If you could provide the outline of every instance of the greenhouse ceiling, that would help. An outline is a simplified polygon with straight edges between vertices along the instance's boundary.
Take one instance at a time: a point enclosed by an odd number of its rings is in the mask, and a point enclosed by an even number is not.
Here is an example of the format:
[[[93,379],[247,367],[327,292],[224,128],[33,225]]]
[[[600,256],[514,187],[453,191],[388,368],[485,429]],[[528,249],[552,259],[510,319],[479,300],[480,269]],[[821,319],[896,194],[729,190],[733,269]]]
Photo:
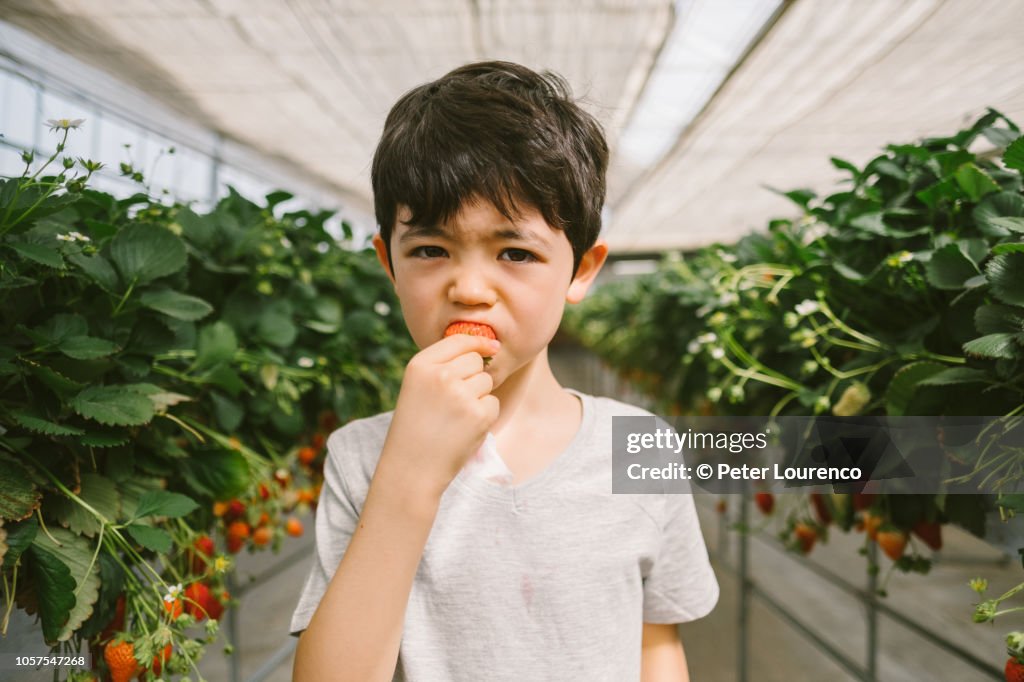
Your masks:
[[[828,159],[834,155],[862,165],[887,143],[952,132],[991,107],[1024,124],[1024,0],[506,0],[174,0],[0,0],[0,18],[115,76],[190,119],[315,178],[364,211],[371,207],[369,165],[387,110],[402,93],[461,64],[480,59],[506,59],[563,73],[606,128],[613,152],[605,235],[614,251],[646,253],[732,241],[793,209],[769,188],[830,190],[841,178]]]

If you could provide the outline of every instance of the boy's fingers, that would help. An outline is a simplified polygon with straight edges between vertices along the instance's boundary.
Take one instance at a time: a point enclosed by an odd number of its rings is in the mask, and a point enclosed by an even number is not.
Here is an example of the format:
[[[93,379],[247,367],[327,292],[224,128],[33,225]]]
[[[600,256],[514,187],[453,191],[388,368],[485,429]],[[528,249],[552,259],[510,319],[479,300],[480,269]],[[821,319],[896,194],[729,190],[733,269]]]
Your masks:
[[[467,378],[475,374],[484,372],[485,368],[483,358],[478,352],[471,351],[458,356],[447,363],[446,367],[451,374],[459,378]]]
[[[478,398],[488,395],[493,387],[493,380],[491,376],[484,372],[479,372],[466,379],[465,383],[471,394]]]
[[[465,334],[456,334],[451,336],[444,338],[422,350],[420,354],[421,358],[430,362],[441,363],[447,362],[461,355],[475,351],[483,357],[493,356],[500,348],[500,342],[485,337],[473,336]]]

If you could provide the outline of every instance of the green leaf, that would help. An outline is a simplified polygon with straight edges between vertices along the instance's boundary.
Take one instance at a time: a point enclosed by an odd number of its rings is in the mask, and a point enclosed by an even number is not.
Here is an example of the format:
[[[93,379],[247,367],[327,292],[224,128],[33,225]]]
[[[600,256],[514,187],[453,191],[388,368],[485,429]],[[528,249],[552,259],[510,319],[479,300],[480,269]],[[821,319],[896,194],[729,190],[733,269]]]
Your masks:
[[[84,430],[74,427],[59,424],[51,421],[44,416],[30,411],[26,408],[11,409],[10,415],[18,424],[35,433],[54,436],[72,436],[85,434]]]
[[[182,474],[191,487],[215,499],[229,499],[237,496],[248,488],[250,474],[248,464],[240,453],[233,451],[211,451],[181,461]]]
[[[104,448],[120,446],[126,444],[129,439],[129,434],[125,431],[89,431],[79,439],[79,443],[86,446]]]
[[[990,219],[989,223],[1010,231],[1020,233],[1024,233],[1024,218],[1016,217],[995,217]]]
[[[119,288],[119,278],[117,272],[108,260],[101,255],[97,254],[91,256],[80,253],[68,255],[68,260],[77,267],[89,278],[106,291],[113,292]]]
[[[1018,307],[994,304],[979,306],[975,313],[975,327],[980,334],[1008,333],[1015,333],[1024,331],[1024,310]]]
[[[896,372],[886,392],[887,414],[891,416],[904,416],[921,382],[947,369],[945,365],[933,362],[916,362],[905,366]]]
[[[287,347],[293,343],[297,335],[298,331],[291,318],[292,314],[292,307],[286,300],[275,300],[267,305],[261,310],[257,319],[257,333],[266,343],[280,347]]]
[[[88,472],[81,474],[81,487],[78,498],[112,523],[118,521],[120,514],[120,495],[113,481],[95,473]],[[61,524],[76,534],[94,537],[101,527],[100,521],[80,503],[67,497],[48,499],[48,507]]]
[[[193,321],[201,319],[213,311],[213,307],[204,300],[169,289],[144,292],[139,298],[143,306],[177,319],[188,321]]]
[[[100,594],[94,607],[92,616],[86,621],[78,631],[78,635],[85,639],[89,639],[101,633],[116,615],[118,598],[124,591],[124,583],[125,573],[112,555],[101,551],[97,558],[100,575]]]
[[[888,236],[889,231],[884,219],[884,214],[881,212],[873,212],[860,215],[850,221],[850,225],[864,231],[882,236]]]
[[[973,209],[972,216],[980,231],[988,237],[1002,237],[1010,235],[1007,230],[992,221],[996,218],[1007,217],[1024,217],[1024,196],[1016,192],[1000,192],[986,197]]]
[[[150,516],[161,516],[173,518],[178,518],[186,515],[198,507],[197,503],[186,495],[160,490],[145,492],[139,500],[138,506],[135,511],[135,519]]]
[[[155,412],[152,402],[145,396],[130,390],[126,391],[122,386],[114,385],[110,386],[96,386],[87,388],[69,401],[69,405],[81,416],[97,421],[105,425],[114,425],[125,426],[146,424],[153,418]]]
[[[1002,302],[1017,305],[1024,305],[1024,252],[1012,252],[998,255],[992,258],[986,266],[985,273],[991,285],[991,290],[994,296]]]
[[[216,418],[222,430],[226,432],[234,432],[242,422],[245,416],[245,410],[236,402],[216,391],[211,391],[210,396]]]
[[[1018,242],[1016,243],[1006,243],[997,245],[991,249],[991,253],[994,255],[1000,255],[1008,253],[1019,253],[1024,252],[1024,242]]]
[[[848,171],[856,180],[860,175],[860,171],[855,165],[848,161],[837,157],[831,157],[830,160],[833,166],[839,170],[843,170]]]
[[[186,250],[183,242],[166,228],[144,224],[133,224],[121,230],[110,242],[110,255],[126,283],[146,283],[182,270],[187,264]]]
[[[949,244],[935,251],[925,267],[927,280],[935,287],[939,289],[950,290],[962,289],[966,281],[979,273],[977,266],[965,255],[958,244]]]
[[[38,606],[44,640],[49,644],[55,644],[69,618],[72,609],[76,604],[76,598],[74,594],[76,583],[69,568],[54,553],[33,544],[26,552],[30,559],[28,576],[34,589]]]
[[[222,321],[218,321],[200,328],[197,343],[197,355],[194,369],[199,370],[209,368],[232,359],[238,347],[237,339],[234,331],[230,325]]]
[[[183,235],[190,241],[209,250],[213,245],[217,232],[214,220],[208,216],[199,216],[187,207],[182,207],[176,216],[177,222],[181,227]]]
[[[55,315],[33,330],[46,342],[56,344],[68,337],[75,336],[86,336],[88,332],[88,324],[83,316],[75,314],[67,314],[61,313]]]
[[[61,528],[49,528],[49,534],[41,532],[37,533],[33,541],[32,551],[41,550],[54,555],[68,568],[73,581],[72,591],[75,601],[57,638],[58,641],[67,641],[78,627],[88,619],[98,598],[100,585],[99,566],[93,559],[95,548],[85,539]]]
[[[990,378],[988,374],[982,370],[965,367],[952,367],[931,376],[919,382],[919,386],[942,386],[959,384],[980,383],[988,382]]]
[[[48,267],[57,269],[65,267],[63,258],[58,250],[40,244],[21,242],[14,242],[7,245],[23,257]]]
[[[1019,132],[1003,128],[987,127],[981,131],[982,135],[995,146],[1001,148],[1005,148],[1009,145],[1019,136]]]
[[[0,519],[8,521],[20,521],[29,517],[40,506],[42,495],[33,481],[30,472],[20,463],[4,457],[0,457],[0,507]]]
[[[268,208],[273,209],[278,204],[294,198],[294,195],[286,191],[279,190],[270,193],[265,196],[266,203]]]
[[[83,335],[66,337],[58,345],[58,349],[66,355],[72,358],[82,360],[88,360],[106,357],[120,350],[119,346],[111,341]]]
[[[162,554],[169,553],[172,547],[172,538],[167,532],[161,529],[139,524],[133,524],[126,527],[127,531],[136,542],[143,547],[152,551]]]
[[[991,334],[969,341],[963,345],[964,353],[970,356],[993,359],[998,358],[1014,359],[1019,353],[1014,351],[1014,334],[999,333]]]
[[[2,569],[12,568],[27,548],[31,545],[39,526],[35,516],[31,516],[20,522],[5,526],[7,551],[3,556]]]
[[[954,177],[961,188],[970,198],[974,202],[991,193],[999,192],[1001,188],[986,172],[972,162],[961,165],[957,170]]]
[[[1007,167],[1024,173],[1024,136],[1017,139],[1011,144],[1007,148],[1003,156],[1003,162]]]
[[[47,366],[29,362],[29,371],[42,383],[50,389],[61,398],[66,398],[80,391],[84,387],[83,383],[71,379],[61,374],[55,370]]]

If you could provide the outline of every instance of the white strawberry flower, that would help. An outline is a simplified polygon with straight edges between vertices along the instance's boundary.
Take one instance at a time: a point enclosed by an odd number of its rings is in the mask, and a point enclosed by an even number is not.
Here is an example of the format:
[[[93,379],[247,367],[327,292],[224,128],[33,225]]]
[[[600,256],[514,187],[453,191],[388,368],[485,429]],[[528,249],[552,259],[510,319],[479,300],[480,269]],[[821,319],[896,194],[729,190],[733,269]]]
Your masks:
[[[164,601],[170,603],[177,599],[182,595],[183,587],[181,583],[173,585],[169,586],[167,593],[163,596]]]
[[[51,131],[59,130],[78,129],[86,119],[72,119],[62,118],[60,119],[49,119],[45,121],[45,124],[50,127]]]

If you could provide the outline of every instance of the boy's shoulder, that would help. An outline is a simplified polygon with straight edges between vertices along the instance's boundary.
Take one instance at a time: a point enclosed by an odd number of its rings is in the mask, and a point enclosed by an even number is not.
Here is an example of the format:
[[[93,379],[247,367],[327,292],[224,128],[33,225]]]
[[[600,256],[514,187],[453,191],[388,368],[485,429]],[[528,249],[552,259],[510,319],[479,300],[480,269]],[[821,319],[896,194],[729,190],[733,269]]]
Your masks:
[[[376,468],[394,412],[392,410],[371,416],[352,420],[332,432],[327,440],[327,458],[325,464],[339,474],[340,480],[350,487],[366,487]]]

